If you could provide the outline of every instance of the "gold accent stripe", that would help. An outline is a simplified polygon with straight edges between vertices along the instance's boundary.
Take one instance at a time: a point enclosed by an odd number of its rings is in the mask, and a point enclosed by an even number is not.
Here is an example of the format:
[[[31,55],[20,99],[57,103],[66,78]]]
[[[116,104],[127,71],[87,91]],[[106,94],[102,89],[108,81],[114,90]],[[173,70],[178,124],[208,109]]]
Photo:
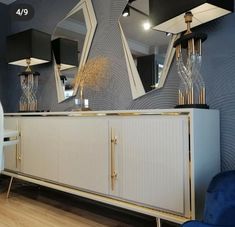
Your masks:
[[[94,117],[113,116],[135,116],[154,115],[161,115],[170,116],[189,115],[191,111],[185,110],[181,112],[175,111],[172,109],[174,111],[170,112],[167,112],[163,110],[163,112],[147,112],[149,111],[143,112],[99,112],[85,111],[81,111],[75,112],[77,111],[71,112],[55,113],[51,112],[45,113],[22,113],[16,114],[18,113],[12,113],[6,114],[3,116],[8,117]]]

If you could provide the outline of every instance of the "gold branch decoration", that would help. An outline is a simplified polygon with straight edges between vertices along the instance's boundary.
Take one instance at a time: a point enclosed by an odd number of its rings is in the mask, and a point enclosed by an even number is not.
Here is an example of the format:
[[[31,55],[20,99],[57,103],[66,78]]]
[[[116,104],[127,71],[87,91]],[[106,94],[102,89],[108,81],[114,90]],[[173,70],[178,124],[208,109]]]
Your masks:
[[[102,88],[105,85],[107,72],[108,66],[108,60],[106,57],[98,56],[99,57],[95,57],[88,60],[85,65],[81,67],[81,68],[78,72],[75,78],[74,85],[75,88],[79,88],[80,89],[81,97],[85,86],[88,87],[92,88],[94,90],[98,90]]]

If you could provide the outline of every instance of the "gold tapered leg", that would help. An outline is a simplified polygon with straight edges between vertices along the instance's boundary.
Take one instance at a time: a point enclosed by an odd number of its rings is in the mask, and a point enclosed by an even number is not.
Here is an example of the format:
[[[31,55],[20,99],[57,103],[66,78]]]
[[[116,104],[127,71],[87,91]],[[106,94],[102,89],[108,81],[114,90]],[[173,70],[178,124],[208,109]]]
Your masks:
[[[157,227],[161,227],[161,219],[160,218],[156,218],[156,221]]]
[[[7,198],[9,198],[9,195],[11,188],[13,180],[14,177],[12,176],[10,180],[7,192]]]

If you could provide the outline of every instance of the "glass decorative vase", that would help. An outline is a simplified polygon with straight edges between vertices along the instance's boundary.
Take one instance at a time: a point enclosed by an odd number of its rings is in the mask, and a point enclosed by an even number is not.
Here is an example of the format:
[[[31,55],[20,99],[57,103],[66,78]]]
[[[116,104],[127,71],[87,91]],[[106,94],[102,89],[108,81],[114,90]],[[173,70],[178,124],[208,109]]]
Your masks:
[[[90,110],[89,107],[89,101],[88,99],[84,99],[83,94],[84,96],[84,87],[80,87],[79,93],[79,97],[74,99],[74,107],[73,105],[72,111],[86,111]]]
[[[38,77],[40,74],[36,72],[35,73],[31,72],[23,72],[19,75],[20,77],[20,81],[22,92],[22,94],[19,101],[19,110],[22,112],[30,112],[37,111],[37,99],[36,95],[38,87]]]

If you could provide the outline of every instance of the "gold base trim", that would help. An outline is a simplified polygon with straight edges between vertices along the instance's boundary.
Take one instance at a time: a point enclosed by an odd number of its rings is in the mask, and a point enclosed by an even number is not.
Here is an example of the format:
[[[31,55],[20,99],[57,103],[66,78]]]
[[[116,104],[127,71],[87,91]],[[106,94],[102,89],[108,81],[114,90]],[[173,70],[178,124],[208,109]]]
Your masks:
[[[122,208],[130,210],[155,217],[159,219],[161,219],[169,221],[174,223],[181,224],[191,219],[189,218],[188,218],[158,210],[138,205],[125,201],[123,201],[106,196],[105,196],[91,192],[87,192],[70,186],[66,186],[62,184],[48,180],[43,179],[35,177],[31,177],[24,174],[3,170],[2,174],[19,179],[33,183],[43,186],[52,188],[61,191],[65,192],[86,198],[94,200],[100,202],[105,203]]]

